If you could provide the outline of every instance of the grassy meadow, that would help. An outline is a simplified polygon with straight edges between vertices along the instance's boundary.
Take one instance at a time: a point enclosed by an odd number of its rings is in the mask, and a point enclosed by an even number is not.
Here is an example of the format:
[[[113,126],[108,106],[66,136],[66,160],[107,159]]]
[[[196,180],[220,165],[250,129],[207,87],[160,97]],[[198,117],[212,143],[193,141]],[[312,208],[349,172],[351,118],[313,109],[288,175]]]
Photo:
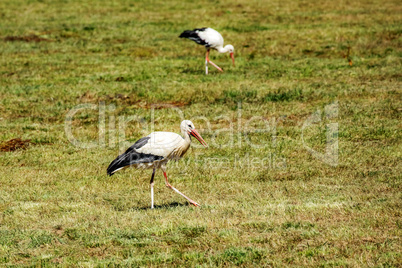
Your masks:
[[[0,2],[0,266],[59,266],[64,267],[165,266],[202,267],[230,266],[281,267],[285,266],[336,267],[400,267],[402,262],[401,141],[401,106],[402,6],[397,0],[315,1],[225,1],[139,1],[5,0]],[[106,177],[106,168],[115,157],[140,137],[159,130],[179,133],[179,126],[182,119],[191,119],[210,148],[204,148],[195,140],[182,161],[170,163],[167,173],[171,184],[200,204],[200,208],[191,207],[182,197],[165,187],[162,172],[156,172],[155,209],[150,209],[150,170],[127,169]],[[210,75],[204,75],[205,49],[189,40],[177,38],[181,32],[196,27],[211,27],[222,33],[226,43],[235,46],[236,67],[231,66],[229,55],[211,51],[211,60],[224,69],[223,74],[210,66]]]

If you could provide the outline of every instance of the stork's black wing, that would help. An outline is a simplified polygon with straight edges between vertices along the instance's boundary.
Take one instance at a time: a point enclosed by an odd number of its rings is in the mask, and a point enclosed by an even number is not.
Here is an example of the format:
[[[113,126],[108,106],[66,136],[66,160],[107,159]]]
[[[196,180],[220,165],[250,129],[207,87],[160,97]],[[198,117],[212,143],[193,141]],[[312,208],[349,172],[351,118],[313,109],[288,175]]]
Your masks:
[[[161,156],[150,154],[141,153],[136,150],[144,146],[148,141],[151,137],[144,137],[139,140],[133,145],[126,150],[126,152],[120,155],[114,160],[111,163],[107,169],[107,174],[111,176],[113,173],[122,168],[128,166],[135,164],[148,163],[163,159],[163,156]]]
[[[210,47],[210,45],[198,35],[198,32],[202,32],[206,30],[208,28],[206,27],[202,28],[197,28],[193,30],[187,30],[181,33],[179,37],[182,38],[187,38],[196,42],[197,43],[206,47]]]

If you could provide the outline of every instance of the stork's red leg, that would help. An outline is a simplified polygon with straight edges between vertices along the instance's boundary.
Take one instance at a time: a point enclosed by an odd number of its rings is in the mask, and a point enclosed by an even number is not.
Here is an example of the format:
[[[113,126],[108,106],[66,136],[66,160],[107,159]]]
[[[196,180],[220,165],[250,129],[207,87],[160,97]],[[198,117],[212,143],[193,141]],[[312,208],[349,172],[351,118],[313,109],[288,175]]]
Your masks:
[[[223,72],[223,70],[218,66],[216,64],[209,60],[209,64],[210,63],[216,68],[220,71]]]
[[[191,199],[189,198],[178,190],[171,185],[170,184],[168,181],[168,179],[165,171],[163,171],[164,177],[165,177],[166,185],[169,188],[173,190],[184,197],[185,198],[193,205],[197,207],[200,207],[200,205]]]
[[[153,170],[153,172],[151,178],[150,184],[151,188],[151,209],[155,208],[154,207],[154,193],[153,189],[154,183],[155,167]]]
[[[209,49],[207,49],[206,55],[205,66],[206,70],[206,74],[208,74],[208,68],[209,54]]]
[[[220,71],[223,72],[223,70],[209,59],[209,54],[210,50],[208,48],[207,52],[206,57],[206,74],[208,74],[208,66],[207,64],[210,63],[216,68]]]

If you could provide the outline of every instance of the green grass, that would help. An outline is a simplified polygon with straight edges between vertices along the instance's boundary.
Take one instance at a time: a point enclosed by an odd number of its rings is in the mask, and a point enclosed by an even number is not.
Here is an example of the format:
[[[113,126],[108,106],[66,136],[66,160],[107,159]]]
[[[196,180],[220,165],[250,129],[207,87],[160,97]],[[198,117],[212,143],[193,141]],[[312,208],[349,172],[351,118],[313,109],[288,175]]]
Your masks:
[[[1,1],[0,7],[0,148],[9,148],[11,139],[21,149],[0,153],[0,266],[60,266],[64,267],[123,266],[224,266],[399,267],[401,262],[401,66],[402,46],[401,7],[398,1],[184,1],[44,1]],[[183,159],[168,166],[171,184],[201,204],[201,208],[190,207],[184,199],[164,186],[162,173],[157,171],[155,193],[156,209],[150,211],[149,170],[126,169],[111,177],[106,176],[106,167],[118,154],[137,139],[155,130],[178,131],[181,118],[192,120],[210,147],[206,149],[194,143]],[[211,59],[225,70],[223,74],[210,67],[210,75],[204,75],[204,49],[190,41],[177,38],[182,30],[209,25],[223,34],[226,43],[235,46],[236,67],[232,67],[229,56],[211,52]],[[327,148],[328,129],[335,124],[339,128],[329,136],[338,140],[338,163],[331,166],[310,150],[323,153]],[[77,112],[71,120],[72,134],[84,143],[93,142],[90,148],[77,147],[69,141],[64,128],[67,114],[83,103],[87,108]],[[331,103],[337,112],[330,111]]]

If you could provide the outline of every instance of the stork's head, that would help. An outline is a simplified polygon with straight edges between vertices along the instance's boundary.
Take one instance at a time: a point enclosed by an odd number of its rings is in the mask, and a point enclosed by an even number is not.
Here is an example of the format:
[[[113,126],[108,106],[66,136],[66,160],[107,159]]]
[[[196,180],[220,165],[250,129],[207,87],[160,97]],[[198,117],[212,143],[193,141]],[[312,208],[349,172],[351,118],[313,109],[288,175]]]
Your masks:
[[[180,127],[183,134],[185,133],[196,138],[204,147],[208,147],[208,146],[201,136],[196,130],[193,123],[189,120],[183,120],[181,123]]]
[[[234,47],[231,45],[226,45],[225,48],[230,54],[230,56],[232,59],[233,66],[235,66],[234,51]]]
[[[234,53],[234,47],[231,45],[226,45],[226,47],[229,53]]]

